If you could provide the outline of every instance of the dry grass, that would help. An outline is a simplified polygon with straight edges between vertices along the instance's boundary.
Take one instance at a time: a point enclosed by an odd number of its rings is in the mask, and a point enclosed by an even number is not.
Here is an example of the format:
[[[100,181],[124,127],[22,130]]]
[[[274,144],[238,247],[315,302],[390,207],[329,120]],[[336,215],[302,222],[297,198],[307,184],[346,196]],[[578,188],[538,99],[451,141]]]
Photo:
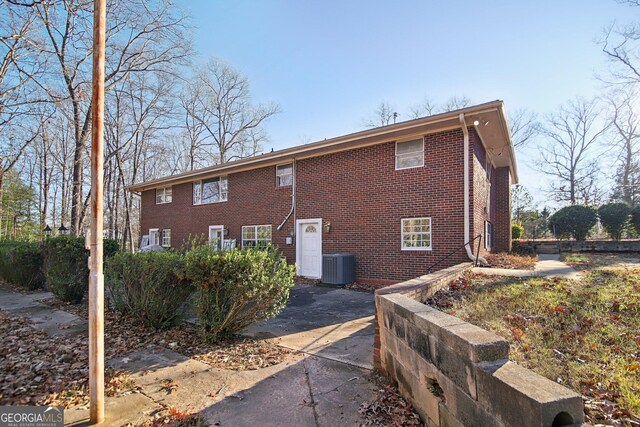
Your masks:
[[[591,270],[600,268],[607,269],[640,269],[640,254],[634,253],[565,253],[561,254],[561,260],[578,270]]]
[[[451,289],[439,293],[428,302],[447,312],[495,333],[509,340],[511,345],[510,359],[582,394],[585,399],[585,410],[588,422],[624,425],[640,422],[640,270],[597,270],[585,273],[582,281],[535,278],[525,280],[510,278],[487,279],[469,275],[458,280]]]
[[[503,253],[498,253],[494,254],[489,254],[485,257],[489,263],[491,267],[497,268],[516,269],[530,270],[534,269],[535,265],[538,260],[538,256],[532,256]]]

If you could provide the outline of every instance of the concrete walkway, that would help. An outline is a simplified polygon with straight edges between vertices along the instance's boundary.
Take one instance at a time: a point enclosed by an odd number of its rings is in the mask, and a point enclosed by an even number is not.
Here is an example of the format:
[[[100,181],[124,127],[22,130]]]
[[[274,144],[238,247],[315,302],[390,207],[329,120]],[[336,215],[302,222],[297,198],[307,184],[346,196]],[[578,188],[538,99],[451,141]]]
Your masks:
[[[268,368],[250,371],[232,371],[215,368],[162,347],[126,354],[107,362],[108,366],[127,370],[141,391],[123,396],[106,398],[106,425],[117,426],[139,422],[163,408],[172,407],[182,411],[199,412],[205,417],[207,425],[230,426],[354,426],[362,423],[359,412],[360,403],[374,399],[376,388],[369,380],[373,342],[373,295],[340,289],[297,285],[292,291],[290,304],[277,318],[250,328],[246,334],[272,339],[281,345],[299,350],[284,362]],[[22,294],[0,287],[0,309],[33,319],[35,327],[46,330],[51,336],[86,333],[86,322],[76,316],[50,307],[40,301],[49,297],[50,293]],[[77,407],[65,411],[65,425],[88,425],[88,407]],[[168,390],[162,385],[169,381],[175,386]]]
[[[523,277],[556,277],[577,280],[582,278],[582,274],[560,260],[560,254],[540,254],[539,259],[533,270],[519,270],[499,268],[473,267],[472,271],[479,274],[500,276]]]

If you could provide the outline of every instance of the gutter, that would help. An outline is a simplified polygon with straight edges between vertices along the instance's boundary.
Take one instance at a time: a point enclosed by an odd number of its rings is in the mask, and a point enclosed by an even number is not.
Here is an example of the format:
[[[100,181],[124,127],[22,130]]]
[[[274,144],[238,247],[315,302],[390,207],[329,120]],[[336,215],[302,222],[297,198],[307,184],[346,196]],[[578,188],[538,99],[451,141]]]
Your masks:
[[[470,237],[470,209],[469,205],[470,191],[469,160],[469,133],[467,127],[464,113],[460,113],[459,116],[460,125],[461,125],[464,137],[464,159],[463,163],[464,171],[463,175],[464,177],[464,239],[465,245],[464,245],[468,258],[473,261],[485,265],[489,265],[486,259],[482,257],[477,257],[474,255],[469,243]]]

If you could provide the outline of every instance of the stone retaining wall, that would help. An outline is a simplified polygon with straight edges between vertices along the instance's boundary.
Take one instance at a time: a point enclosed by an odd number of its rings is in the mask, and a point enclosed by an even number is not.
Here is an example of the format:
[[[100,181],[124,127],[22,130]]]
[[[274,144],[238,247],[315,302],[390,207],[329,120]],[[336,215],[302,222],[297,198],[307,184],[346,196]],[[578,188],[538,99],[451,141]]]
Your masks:
[[[536,242],[530,241],[526,242],[533,247],[543,246],[556,245],[561,252],[640,252],[640,241],[636,240],[632,240],[612,241],[608,240],[598,241],[571,241],[563,240],[561,241],[542,241]]]
[[[469,265],[462,264],[442,271],[385,288],[376,292],[376,353],[373,363],[393,380],[397,382],[401,393],[408,398],[429,426],[564,426],[582,422],[584,418],[582,397],[564,387],[514,363],[508,361],[509,343],[496,335],[426,305],[421,302],[461,274]]]

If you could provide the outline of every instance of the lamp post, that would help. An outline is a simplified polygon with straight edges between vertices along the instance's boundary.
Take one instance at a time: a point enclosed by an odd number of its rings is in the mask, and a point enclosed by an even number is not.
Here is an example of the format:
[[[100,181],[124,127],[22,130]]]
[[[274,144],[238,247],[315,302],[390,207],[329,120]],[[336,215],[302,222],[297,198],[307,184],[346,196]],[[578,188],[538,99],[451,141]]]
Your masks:
[[[48,238],[51,236],[52,230],[48,224],[47,224],[43,231],[47,239]]]
[[[61,225],[58,229],[60,235],[67,235],[69,232],[68,228],[63,225],[65,224],[61,223]]]

